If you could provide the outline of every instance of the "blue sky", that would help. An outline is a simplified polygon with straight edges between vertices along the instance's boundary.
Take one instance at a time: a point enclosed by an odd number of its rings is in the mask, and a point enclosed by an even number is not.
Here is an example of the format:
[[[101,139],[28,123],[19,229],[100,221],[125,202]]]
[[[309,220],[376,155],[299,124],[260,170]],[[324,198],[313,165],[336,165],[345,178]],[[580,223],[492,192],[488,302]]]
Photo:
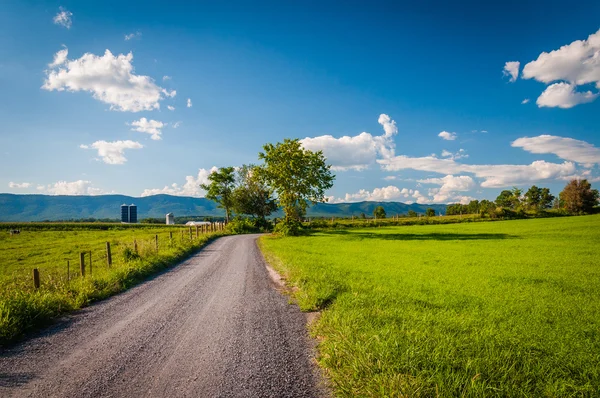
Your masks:
[[[0,191],[18,193],[76,194],[120,193],[135,196],[163,193],[202,197],[199,185],[213,168],[255,162],[263,144],[299,137],[307,148],[324,151],[338,178],[328,194],[332,201],[385,200],[426,203],[446,203],[496,197],[502,189],[535,185],[549,187],[556,195],[571,177],[585,178],[600,186],[600,135],[598,129],[600,75],[600,2],[422,2],[418,5],[398,2],[304,2],[292,5],[288,2],[161,2],[46,2],[8,1],[0,15],[0,148]]]

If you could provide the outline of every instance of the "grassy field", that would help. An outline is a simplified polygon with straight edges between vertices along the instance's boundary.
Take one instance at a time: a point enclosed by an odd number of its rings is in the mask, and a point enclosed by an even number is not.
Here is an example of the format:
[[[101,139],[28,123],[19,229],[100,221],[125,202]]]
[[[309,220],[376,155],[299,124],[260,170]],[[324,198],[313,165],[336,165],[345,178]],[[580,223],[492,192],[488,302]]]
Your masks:
[[[0,344],[5,344],[29,330],[46,324],[59,315],[84,306],[95,300],[101,299],[128,288],[154,273],[181,260],[206,243],[210,238],[220,233],[201,234],[196,238],[195,228],[190,239],[189,229],[184,227],[161,227],[140,225],[136,228],[115,226],[111,229],[82,229],[80,224],[51,224],[31,227],[27,223],[19,234],[12,236],[6,231],[0,231]],[[80,277],[79,260],[81,252],[85,252],[86,278]],[[41,286],[38,290],[34,290],[32,272],[35,267],[39,270]],[[111,242],[112,266],[107,265],[106,242]],[[158,251],[156,247],[156,236],[158,236]]]
[[[600,396],[600,215],[590,216],[445,225],[412,226],[316,232],[311,236],[292,238],[262,237],[261,246],[271,264],[283,274],[291,285],[296,286],[294,296],[304,311],[323,310],[322,316],[310,329],[319,342],[319,362],[331,379],[338,396],[457,396],[543,397]]]

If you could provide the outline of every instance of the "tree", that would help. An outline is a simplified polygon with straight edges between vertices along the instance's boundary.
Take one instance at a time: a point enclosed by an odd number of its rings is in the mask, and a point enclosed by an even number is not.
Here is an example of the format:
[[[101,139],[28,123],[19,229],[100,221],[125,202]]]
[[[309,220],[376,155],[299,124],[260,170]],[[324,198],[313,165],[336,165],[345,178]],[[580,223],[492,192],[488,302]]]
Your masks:
[[[434,217],[435,215],[435,210],[432,208],[427,208],[426,211],[426,216],[429,217]]]
[[[376,219],[382,219],[386,218],[386,213],[384,208],[382,207],[384,206],[377,206],[374,210],[373,214]]]
[[[540,208],[541,200],[541,194],[542,190],[536,186],[534,184],[524,195],[527,208],[536,210]]]
[[[411,210],[409,210],[407,214],[409,218],[410,217],[417,217],[417,213],[415,211]]]
[[[237,184],[232,193],[232,210],[237,214],[244,214],[256,217],[264,221],[270,214],[277,210],[277,206],[275,200],[271,198],[271,193],[267,186],[257,178],[257,166],[251,165],[242,165],[237,172]]]
[[[597,189],[591,189],[591,184],[585,179],[582,180],[572,179],[565,187],[559,196],[563,207],[571,213],[587,213],[591,212],[594,206],[597,205],[600,195]]]
[[[512,192],[511,204],[511,208],[516,210],[520,207],[522,199],[522,189],[521,189],[517,187],[513,187]]]
[[[540,203],[539,205],[541,209],[546,209],[552,207],[555,197],[551,194],[549,189],[547,188],[542,188],[540,196]]]
[[[209,184],[201,184],[200,187],[207,191],[206,198],[214,201],[218,203],[220,207],[224,209],[226,213],[226,221],[229,222],[231,211],[233,204],[233,195],[232,195],[235,184],[235,171],[234,167],[223,167],[212,173],[208,176]]]
[[[360,217],[362,219],[366,219],[366,216],[364,212],[361,212]]]
[[[286,139],[281,143],[263,145],[264,152],[259,153],[259,159],[264,160],[264,165],[257,169],[257,174],[261,181],[267,185],[276,193],[279,205],[283,207],[285,216],[283,222],[287,229],[289,234],[297,234],[300,226],[300,221],[304,215],[309,202],[313,203],[326,202],[325,191],[333,186],[334,176],[330,170],[331,166],[326,164],[322,151],[313,152],[302,147],[298,139]]]
[[[512,197],[513,199],[513,192],[508,190],[503,190],[500,194],[496,199],[495,201],[497,206],[500,207],[511,207],[513,202]]]

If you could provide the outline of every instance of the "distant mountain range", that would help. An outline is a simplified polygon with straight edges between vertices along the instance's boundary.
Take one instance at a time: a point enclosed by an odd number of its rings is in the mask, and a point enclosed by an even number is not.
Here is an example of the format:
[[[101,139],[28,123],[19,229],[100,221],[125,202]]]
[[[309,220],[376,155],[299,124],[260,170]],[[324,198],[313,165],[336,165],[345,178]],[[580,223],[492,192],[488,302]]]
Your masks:
[[[135,204],[138,208],[138,220],[153,217],[159,218],[163,217],[168,213],[172,213],[176,216],[224,216],[224,211],[217,207],[216,203],[204,198],[199,198],[164,195],[156,195],[138,198],[123,195],[67,196],[0,194],[0,221],[42,221],[73,220],[89,218],[102,219],[118,219],[120,215],[120,205],[125,204]],[[445,212],[446,205],[434,205],[406,204],[398,202],[378,202],[367,201],[355,203],[318,204],[308,208],[308,217],[343,217],[358,216],[362,213],[371,217],[376,206],[382,205],[389,216],[399,214],[405,214],[410,210],[423,214],[428,207],[435,208],[436,213]]]

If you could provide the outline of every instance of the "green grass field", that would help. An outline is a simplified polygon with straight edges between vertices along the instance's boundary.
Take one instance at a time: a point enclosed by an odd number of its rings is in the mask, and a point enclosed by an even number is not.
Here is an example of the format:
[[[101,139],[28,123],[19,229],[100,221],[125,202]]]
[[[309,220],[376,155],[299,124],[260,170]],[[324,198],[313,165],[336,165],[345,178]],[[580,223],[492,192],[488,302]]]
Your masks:
[[[271,264],[285,276],[289,284],[298,287],[293,294],[304,311],[323,310],[322,316],[310,329],[319,342],[319,362],[331,380],[338,396],[457,396],[543,397],[600,396],[600,215],[590,216],[445,225],[412,226],[317,232],[310,236],[293,238],[262,237],[261,246]]]
[[[46,324],[56,317],[66,312],[83,307],[93,301],[104,298],[128,288],[154,273],[181,260],[206,243],[209,238],[220,233],[200,234],[198,238],[194,229],[190,240],[189,229],[184,227],[172,227],[140,226],[136,228],[115,226],[110,230],[94,229],[84,229],[78,224],[63,224],[33,225],[29,231],[27,223],[20,234],[12,236],[6,231],[0,231],[0,344],[5,344],[29,330]],[[32,273],[34,268],[39,269],[41,286],[38,290],[34,290]],[[85,252],[86,278],[80,277],[80,252]],[[106,242],[111,242],[112,266],[108,267],[106,253]],[[137,245],[137,256],[134,249],[134,239]],[[156,235],[160,244],[156,250]],[[70,264],[68,274],[67,260]],[[90,269],[90,251],[92,264]]]

